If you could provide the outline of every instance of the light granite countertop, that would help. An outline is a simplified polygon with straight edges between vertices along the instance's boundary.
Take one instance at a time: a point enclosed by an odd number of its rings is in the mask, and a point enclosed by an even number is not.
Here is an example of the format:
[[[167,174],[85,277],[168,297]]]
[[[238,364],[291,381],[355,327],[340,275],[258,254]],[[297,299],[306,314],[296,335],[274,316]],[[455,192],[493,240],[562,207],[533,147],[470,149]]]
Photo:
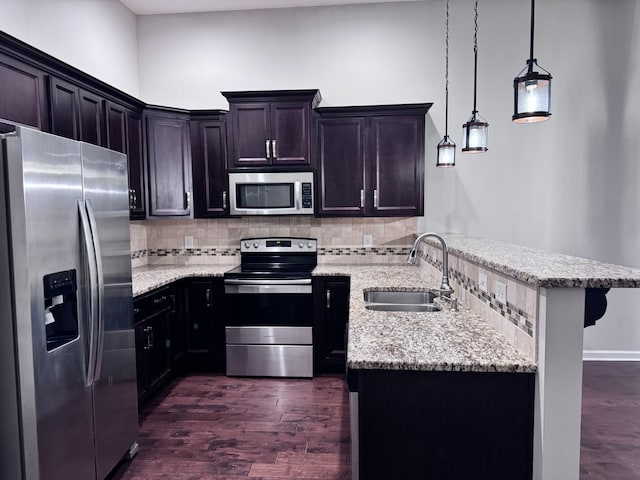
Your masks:
[[[388,288],[403,290],[418,290],[436,286],[438,282],[426,274],[425,269],[413,266],[371,265],[367,266],[349,265],[324,265],[317,266],[313,275],[346,275],[351,277],[349,324],[349,345],[347,355],[348,367],[358,369],[426,370],[518,372],[534,372],[536,366],[509,344],[505,338],[493,329],[482,319],[461,304],[459,312],[441,311],[432,313],[371,311],[364,308],[363,290],[367,289]],[[236,265],[148,266],[133,268],[133,286],[134,296],[138,296],[182,278],[202,276],[221,276]]]
[[[158,265],[137,267],[132,269],[132,288],[134,297],[142,295],[162,286],[167,285],[173,282],[184,278],[193,277],[222,276],[225,272],[233,268],[238,264],[221,264],[219,265],[187,265],[183,266],[165,265]]]
[[[520,372],[536,372],[536,365],[522,354],[484,320],[463,305],[459,305],[459,312],[452,312],[444,305],[440,312],[392,312],[366,310],[364,302],[363,291],[380,289],[407,290],[425,290],[439,285],[439,280],[429,276],[425,269],[414,266],[366,265],[318,265],[313,275],[346,275],[351,277],[347,363],[349,368],[358,369],[414,370],[429,371]]]
[[[640,288],[640,268],[635,268],[601,262],[584,258],[544,251],[513,244],[504,243],[487,239],[454,234],[442,234],[448,245],[450,253],[505,274],[537,287],[552,288]],[[440,243],[428,237],[425,241],[433,246],[440,247]]]

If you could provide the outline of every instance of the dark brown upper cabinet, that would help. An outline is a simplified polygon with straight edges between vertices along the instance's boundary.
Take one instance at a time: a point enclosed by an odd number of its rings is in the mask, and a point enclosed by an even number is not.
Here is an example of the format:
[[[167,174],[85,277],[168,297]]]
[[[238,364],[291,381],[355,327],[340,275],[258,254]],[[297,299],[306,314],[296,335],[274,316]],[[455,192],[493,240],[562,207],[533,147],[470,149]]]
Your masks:
[[[327,107],[318,109],[316,154],[318,207],[317,214],[325,216],[421,216],[424,210],[424,155],[425,115],[432,104],[407,104],[363,107]]]
[[[49,81],[50,109],[51,132],[57,135],[102,146],[106,146],[105,109],[105,100],[100,96],[85,90],[72,83],[50,76]]]
[[[229,197],[227,167],[227,128],[225,111],[191,111],[191,137],[194,202],[194,216],[198,218],[227,216],[229,212]]]
[[[319,90],[284,90],[282,91],[265,91],[221,92],[229,100],[231,128],[231,150],[230,167],[254,167],[300,165],[310,165],[311,139],[311,112],[322,99]]]
[[[0,119],[6,120],[35,127],[48,132],[48,119],[45,80],[46,74],[38,69],[4,54],[0,54]]]
[[[106,104],[107,148],[127,154],[129,174],[129,194],[130,216],[131,220],[142,220],[146,218],[145,197],[145,176],[142,115],[137,111],[132,110],[115,103],[108,101]]]
[[[149,198],[148,209],[149,216],[160,217],[176,216],[185,217],[192,217],[192,186],[191,153],[189,123],[189,115],[187,111],[167,108],[154,107],[145,110],[146,146],[148,165],[148,194]]]

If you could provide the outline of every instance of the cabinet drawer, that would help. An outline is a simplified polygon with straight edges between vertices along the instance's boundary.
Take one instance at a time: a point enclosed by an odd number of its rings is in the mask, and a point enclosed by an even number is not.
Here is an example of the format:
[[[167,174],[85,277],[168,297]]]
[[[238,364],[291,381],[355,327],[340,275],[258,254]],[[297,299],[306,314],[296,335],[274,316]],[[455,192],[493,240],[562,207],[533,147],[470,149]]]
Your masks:
[[[134,323],[138,323],[151,316],[168,309],[175,309],[175,301],[176,303],[174,288],[166,287],[154,291],[148,294],[135,298],[133,305]]]

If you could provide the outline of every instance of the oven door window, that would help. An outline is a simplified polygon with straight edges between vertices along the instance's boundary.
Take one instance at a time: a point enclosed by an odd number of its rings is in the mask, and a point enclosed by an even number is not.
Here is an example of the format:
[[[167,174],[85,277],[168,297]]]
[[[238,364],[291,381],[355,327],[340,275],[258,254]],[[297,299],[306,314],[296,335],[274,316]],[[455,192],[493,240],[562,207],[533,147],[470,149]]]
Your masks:
[[[289,294],[285,293],[271,294],[267,293],[247,294],[225,294],[227,317],[226,326],[312,326],[313,307],[312,294]]]
[[[294,183],[270,183],[268,184],[242,184],[236,185],[236,202],[238,208],[250,209],[269,208],[267,209],[280,208],[294,208]]]

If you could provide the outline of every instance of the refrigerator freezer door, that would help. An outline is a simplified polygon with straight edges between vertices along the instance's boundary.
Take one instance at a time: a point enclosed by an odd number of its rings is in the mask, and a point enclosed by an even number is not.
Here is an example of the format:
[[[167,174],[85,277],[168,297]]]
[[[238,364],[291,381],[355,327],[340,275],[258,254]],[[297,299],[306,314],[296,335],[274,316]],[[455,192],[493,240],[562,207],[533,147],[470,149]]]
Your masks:
[[[9,206],[11,211],[10,232],[15,298],[15,324],[20,392],[25,477],[46,480],[90,479],[95,477],[92,402],[92,391],[87,385],[87,326],[85,270],[81,255],[77,202],[82,198],[82,171],[80,144],[27,128],[18,128],[16,136],[7,139]],[[78,292],[56,295],[54,282],[46,286],[45,277],[51,273],[75,271]],[[56,337],[56,341],[47,349],[47,335]],[[58,325],[59,321],[70,322],[71,328]],[[51,294],[46,299],[45,286]],[[67,334],[75,328],[78,334]],[[66,337],[55,332],[67,332]],[[63,278],[55,275],[46,278]]]
[[[127,160],[125,155],[88,144],[82,143],[84,197],[99,257],[97,262],[102,282],[99,288],[101,292],[99,322],[97,330],[97,351],[94,388],[96,463],[97,479],[103,479],[137,440],[138,427],[135,352],[135,340],[132,317],[131,267],[129,217],[129,196],[127,174]]]

